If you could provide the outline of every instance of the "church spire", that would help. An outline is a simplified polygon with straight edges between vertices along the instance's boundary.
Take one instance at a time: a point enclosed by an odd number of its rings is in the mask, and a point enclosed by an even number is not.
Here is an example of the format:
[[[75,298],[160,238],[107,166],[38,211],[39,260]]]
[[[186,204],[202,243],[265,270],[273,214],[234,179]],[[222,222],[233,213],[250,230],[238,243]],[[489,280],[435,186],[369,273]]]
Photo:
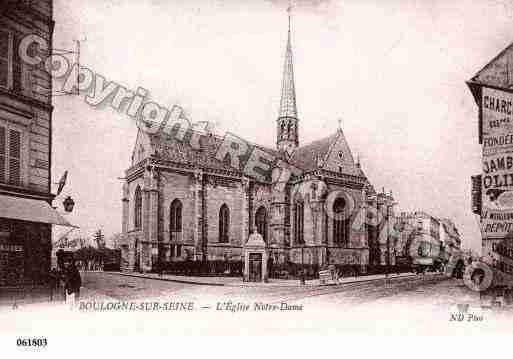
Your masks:
[[[279,150],[284,150],[290,154],[292,153],[299,143],[298,138],[298,121],[293,66],[293,58],[291,40],[291,6],[289,3],[288,12],[288,34],[286,51],[282,79],[282,84],[280,105],[279,114],[277,122],[277,146]]]

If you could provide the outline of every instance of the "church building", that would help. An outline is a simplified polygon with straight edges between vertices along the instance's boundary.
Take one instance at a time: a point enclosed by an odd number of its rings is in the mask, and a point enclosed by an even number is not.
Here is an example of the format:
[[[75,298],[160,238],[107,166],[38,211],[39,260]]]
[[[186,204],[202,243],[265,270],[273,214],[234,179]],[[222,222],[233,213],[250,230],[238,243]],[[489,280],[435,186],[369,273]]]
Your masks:
[[[132,166],[126,170],[123,191],[122,240],[121,245],[124,270],[153,270],[159,262],[224,260],[231,261],[244,261],[245,251],[250,234],[256,231],[262,236],[267,258],[272,259],[274,264],[338,264],[359,265],[364,273],[368,265],[382,265],[386,263],[386,243],[378,236],[379,226],[365,223],[370,209],[393,203],[392,195],[376,192],[353,155],[341,127],[327,137],[302,145],[300,135],[300,118],[296,104],[290,22],[290,15],[279,112],[276,122],[276,148],[254,145],[259,149],[301,170],[301,175],[290,177],[286,183],[277,183],[270,178],[264,180],[252,177],[216,158],[216,152],[223,141],[222,137],[208,133],[199,133],[199,147],[194,148],[163,133],[152,134],[139,130],[132,155]],[[335,197],[328,194],[339,193]]]

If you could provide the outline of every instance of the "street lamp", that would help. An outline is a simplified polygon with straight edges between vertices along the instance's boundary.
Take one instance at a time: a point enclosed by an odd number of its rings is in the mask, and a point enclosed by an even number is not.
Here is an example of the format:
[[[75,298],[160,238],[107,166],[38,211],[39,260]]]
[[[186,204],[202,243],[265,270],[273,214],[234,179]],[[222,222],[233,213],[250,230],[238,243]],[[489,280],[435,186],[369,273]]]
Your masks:
[[[65,199],[62,203],[65,211],[69,213],[72,212],[75,204],[74,200],[69,196],[65,198]]]

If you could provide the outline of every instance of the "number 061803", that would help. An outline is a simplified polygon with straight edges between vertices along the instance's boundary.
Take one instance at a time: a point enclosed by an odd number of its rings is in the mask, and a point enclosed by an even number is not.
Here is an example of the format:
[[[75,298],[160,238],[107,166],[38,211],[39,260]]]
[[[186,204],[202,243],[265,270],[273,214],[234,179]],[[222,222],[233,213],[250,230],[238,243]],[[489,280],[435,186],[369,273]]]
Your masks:
[[[17,347],[18,346],[25,347],[43,347],[47,346],[47,339],[45,338],[18,338],[16,342]]]

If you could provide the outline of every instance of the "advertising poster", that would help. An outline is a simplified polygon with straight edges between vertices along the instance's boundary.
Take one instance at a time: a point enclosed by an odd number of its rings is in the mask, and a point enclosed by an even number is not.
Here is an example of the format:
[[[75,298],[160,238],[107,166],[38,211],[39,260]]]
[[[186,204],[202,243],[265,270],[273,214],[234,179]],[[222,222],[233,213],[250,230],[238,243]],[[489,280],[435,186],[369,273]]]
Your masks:
[[[513,94],[489,88],[483,88],[482,99],[483,129],[483,152],[482,199],[483,206],[482,219],[482,227],[483,239],[498,239],[503,238],[509,233],[513,231],[513,123],[512,119],[513,103]]]

